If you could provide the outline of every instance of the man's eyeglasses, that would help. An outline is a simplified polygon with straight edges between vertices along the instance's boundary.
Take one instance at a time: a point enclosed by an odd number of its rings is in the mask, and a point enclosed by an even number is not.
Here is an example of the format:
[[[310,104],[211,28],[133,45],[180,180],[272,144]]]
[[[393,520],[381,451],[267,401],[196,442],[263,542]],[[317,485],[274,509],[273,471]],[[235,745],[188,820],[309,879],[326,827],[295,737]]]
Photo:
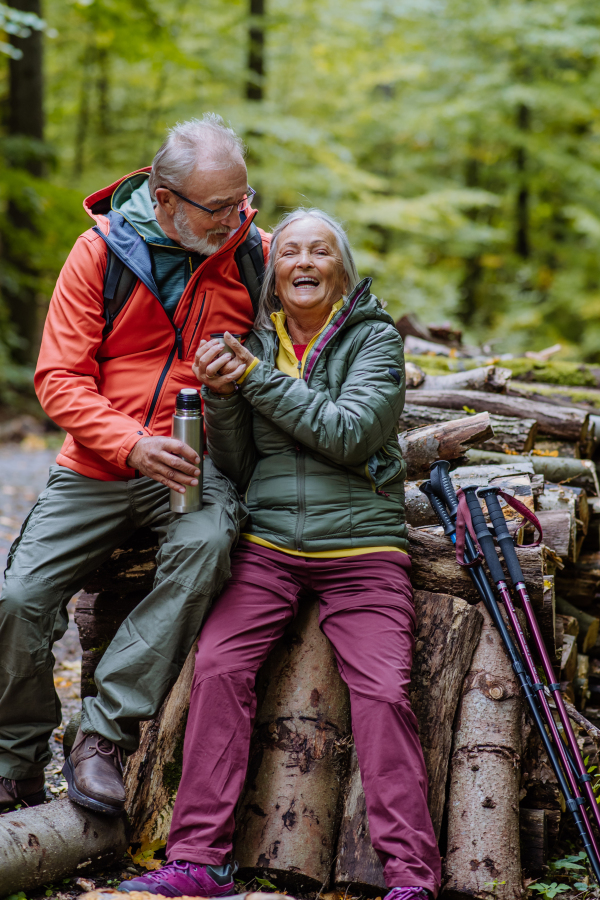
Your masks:
[[[223,221],[229,216],[235,207],[235,205],[226,206],[213,210],[191,200],[172,188],[167,186],[161,185],[160,187],[170,191],[182,200],[187,203],[211,215],[213,221]],[[245,212],[250,206],[253,198],[256,192],[249,186],[246,195],[237,205],[238,212]]]

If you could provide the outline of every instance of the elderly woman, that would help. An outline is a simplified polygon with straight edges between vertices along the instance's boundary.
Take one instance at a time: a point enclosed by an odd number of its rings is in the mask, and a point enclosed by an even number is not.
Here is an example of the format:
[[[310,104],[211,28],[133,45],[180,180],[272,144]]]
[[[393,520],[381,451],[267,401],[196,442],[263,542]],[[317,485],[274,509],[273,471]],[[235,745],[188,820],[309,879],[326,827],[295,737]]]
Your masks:
[[[254,690],[256,673],[311,589],[320,599],[320,626],[334,648],[339,670],[350,691],[353,730],[365,793],[372,842],[384,866],[389,900],[426,900],[427,893],[438,894],[441,863],[427,806],[427,774],[408,695],[415,623],[403,502],[405,466],[397,443],[397,423],[403,407],[405,387],[402,341],[392,321],[370,290],[370,279],[359,282],[346,236],[338,224],[321,211],[309,209],[292,212],[275,228],[256,327],[244,346],[226,334],[232,356],[218,357],[223,349],[213,340],[199,348],[194,370],[203,387],[208,445],[211,458],[244,495],[251,518],[232,557],[232,576],[210,614],[199,641],[184,749],[183,771],[167,848],[168,866],[122,885],[121,890],[146,889],[159,894],[218,896],[234,892],[230,860],[235,808],[245,779],[256,700]]]

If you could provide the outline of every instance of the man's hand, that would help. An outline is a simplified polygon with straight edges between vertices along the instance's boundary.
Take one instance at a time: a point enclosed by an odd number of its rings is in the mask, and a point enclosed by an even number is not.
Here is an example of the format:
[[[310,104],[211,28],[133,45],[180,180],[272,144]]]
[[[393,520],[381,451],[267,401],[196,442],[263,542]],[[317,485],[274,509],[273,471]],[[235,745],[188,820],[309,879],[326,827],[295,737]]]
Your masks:
[[[240,362],[234,354],[230,352],[223,353],[222,343],[214,339],[210,341],[201,340],[194,360],[193,371],[198,381],[205,385],[213,392],[221,394],[230,394],[235,390],[234,383],[242,375],[246,368],[246,364]]]
[[[189,445],[173,438],[157,436],[141,437],[128,456],[127,463],[131,468],[139,470],[141,474],[151,478],[181,493],[185,493],[185,485],[197,486],[198,482],[200,457]]]

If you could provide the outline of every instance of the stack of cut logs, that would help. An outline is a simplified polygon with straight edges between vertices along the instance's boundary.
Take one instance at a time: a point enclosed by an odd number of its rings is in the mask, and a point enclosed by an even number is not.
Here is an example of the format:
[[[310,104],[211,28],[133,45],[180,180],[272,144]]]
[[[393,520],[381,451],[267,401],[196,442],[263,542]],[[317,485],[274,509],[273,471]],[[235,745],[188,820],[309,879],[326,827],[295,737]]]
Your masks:
[[[411,692],[429,775],[429,805],[444,861],[444,897],[461,898],[493,895],[500,899],[521,897],[522,876],[542,875],[563,823],[564,801],[524,707],[499,638],[419,488],[435,458],[451,460],[454,485],[494,483],[514,495],[539,516],[545,534],[542,545],[534,545],[534,535],[508,505],[504,511],[520,543],[519,557],[545,640],[554,661],[578,739],[590,764],[598,764],[600,713],[600,495],[594,457],[600,433],[595,407],[573,404],[560,391],[537,393],[511,380],[511,371],[495,364],[446,375],[426,374],[427,358],[421,366],[408,362],[406,405],[400,423],[399,441],[408,466],[406,498],[418,624]],[[385,889],[381,864],[371,847],[363,792],[351,732],[347,689],[338,675],[331,650],[319,629],[316,605],[308,603],[260,673],[258,710],[245,792],[238,809],[235,852],[244,877],[265,876],[282,890],[315,891],[328,884],[375,897]],[[166,839],[181,771],[182,747],[193,663],[192,655],[155,721],[142,725],[140,750],[129,759],[126,776],[132,841]],[[140,532],[90,578],[79,598],[76,617],[83,647],[82,696],[94,693],[93,670],[126,614],[151,590],[156,545],[151,532]],[[452,345],[457,336],[440,331],[431,338]]]

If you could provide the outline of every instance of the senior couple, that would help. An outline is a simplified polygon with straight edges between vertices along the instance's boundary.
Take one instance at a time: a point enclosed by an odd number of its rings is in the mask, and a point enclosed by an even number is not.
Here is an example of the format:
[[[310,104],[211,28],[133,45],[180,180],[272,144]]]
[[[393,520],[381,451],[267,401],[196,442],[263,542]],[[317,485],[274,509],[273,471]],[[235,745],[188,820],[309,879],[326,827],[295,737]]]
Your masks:
[[[361,283],[342,227],[319,210],[295,210],[269,236],[256,230],[240,140],[214,115],[173,128],[150,169],[135,173],[85,201],[97,227],[82,235],[62,270],[48,315],[36,377],[37,392],[46,411],[69,433],[47,485],[11,549],[0,604],[0,810],[42,801],[48,738],[61,717],[52,682],[52,643],[65,631],[68,598],[115,547],[142,525],[154,528],[160,543],[154,589],[124,622],[96,670],[97,697],[84,700],[81,727],[64,769],[71,800],[100,812],[119,815],[124,805],[121,753],[137,748],[139,721],[155,715],[199,633],[182,771],[164,868],[121,884],[121,891],[143,890],[166,896],[222,896],[235,892],[231,857],[235,807],[245,779],[254,712],[256,673],[310,591],[319,595],[321,628],[331,642],[351,698],[352,724],[364,787],[373,844],[383,864],[390,900],[422,900],[439,889],[440,859],[427,806],[427,775],[408,694],[415,624],[403,503],[404,467],[395,431],[405,398],[402,340],[365,279]],[[202,383],[208,450],[202,511],[181,516],[169,511],[169,489],[197,483],[198,459],[190,448],[168,437],[176,392]],[[259,298],[255,286],[263,274],[255,254],[269,257]],[[229,354],[209,334],[224,331]],[[253,253],[255,280],[245,263]],[[250,334],[242,344],[231,333]]]

